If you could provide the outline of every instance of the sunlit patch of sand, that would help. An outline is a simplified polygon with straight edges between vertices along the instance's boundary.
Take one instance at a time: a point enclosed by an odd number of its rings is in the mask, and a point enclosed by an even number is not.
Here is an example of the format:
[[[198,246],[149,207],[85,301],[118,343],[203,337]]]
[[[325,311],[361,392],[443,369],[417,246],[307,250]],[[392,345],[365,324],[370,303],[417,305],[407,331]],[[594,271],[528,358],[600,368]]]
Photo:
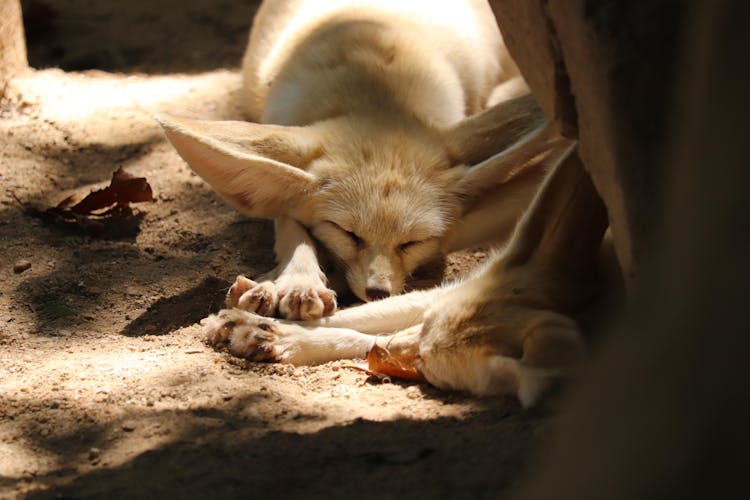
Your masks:
[[[12,80],[6,92],[9,96],[22,99],[26,107],[36,108],[39,118],[64,123],[86,120],[96,115],[109,114],[114,111],[126,113],[122,118],[141,113],[151,114],[158,111],[181,109],[188,113],[192,107],[202,111],[201,106],[209,96],[214,100],[218,96],[227,94],[228,89],[238,89],[240,82],[238,73],[230,70],[219,70],[193,75],[161,75],[157,76],[114,74],[95,71],[80,73],[68,73],[55,69],[27,73]]]

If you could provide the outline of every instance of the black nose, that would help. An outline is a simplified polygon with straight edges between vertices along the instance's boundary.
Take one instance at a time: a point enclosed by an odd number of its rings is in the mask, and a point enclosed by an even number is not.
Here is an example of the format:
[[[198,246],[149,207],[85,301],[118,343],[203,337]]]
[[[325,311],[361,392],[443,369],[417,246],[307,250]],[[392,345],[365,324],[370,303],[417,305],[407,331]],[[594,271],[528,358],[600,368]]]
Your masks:
[[[368,301],[373,301],[382,299],[386,298],[390,296],[390,292],[386,290],[372,287],[368,287],[365,291]]]

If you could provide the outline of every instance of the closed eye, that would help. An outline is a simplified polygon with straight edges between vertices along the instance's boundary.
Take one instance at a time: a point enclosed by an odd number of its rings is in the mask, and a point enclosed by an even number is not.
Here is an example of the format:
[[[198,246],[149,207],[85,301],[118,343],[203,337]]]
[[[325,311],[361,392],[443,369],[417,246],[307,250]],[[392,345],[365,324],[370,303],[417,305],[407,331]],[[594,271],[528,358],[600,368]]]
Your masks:
[[[364,240],[360,236],[353,232],[345,229],[336,223],[331,221],[326,221],[330,224],[336,228],[340,231],[346,234],[358,248],[364,247]]]
[[[399,251],[404,252],[405,252],[422,242],[423,241],[412,240],[414,241],[410,241],[400,244],[398,247]]]
[[[355,233],[350,231],[344,231],[349,237],[356,245],[359,249],[360,248],[365,245],[364,244],[364,240]]]

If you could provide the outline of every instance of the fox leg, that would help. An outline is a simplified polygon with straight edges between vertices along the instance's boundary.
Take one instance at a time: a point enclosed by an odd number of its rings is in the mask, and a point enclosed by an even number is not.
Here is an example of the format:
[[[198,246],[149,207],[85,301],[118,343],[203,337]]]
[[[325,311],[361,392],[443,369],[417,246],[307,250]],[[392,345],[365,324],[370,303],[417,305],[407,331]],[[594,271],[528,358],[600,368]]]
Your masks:
[[[203,320],[204,331],[208,342],[213,345],[227,344],[234,355],[257,361],[268,361],[303,365],[316,364],[339,359],[364,357],[375,342],[375,334],[386,334],[419,326],[425,312],[438,294],[445,293],[452,285],[392,297],[339,311],[329,317],[299,323],[268,318],[238,308],[226,309]],[[236,291],[248,279],[240,277],[233,287]],[[387,345],[391,336],[385,336],[377,343]],[[240,298],[245,297],[248,292],[244,292]],[[404,338],[403,332],[398,338]]]
[[[277,362],[298,365],[313,365],[339,359],[364,358],[373,345],[375,337],[352,329],[316,326],[312,327],[289,321],[265,317],[235,308],[221,310],[218,314],[210,316],[201,321],[208,342],[215,346],[226,344],[233,355],[257,361]]]
[[[421,323],[425,312],[437,297],[456,285],[452,284],[447,284],[431,289],[415,291],[360,305],[341,310],[330,316],[316,320],[303,322],[306,327],[345,328],[353,329],[363,333],[381,335],[399,331]]]
[[[278,265],[257,282],[240,275],[227,293],[226,303],[227,307],[235,307],[265,316],[273,316],[277,311],[283,318],[297,320],[313,320],[332,314],[336,309],[336,294],[326,286],[327,280],[319,265],[315,246],[305,228],[293,219],[286,217],[275,218],[275,249]]]
[[[265,317],[235,308],[222,310],[218,313],[205,318],[201,323],[208,342],[215,346],[227,345],[233,355],[255,361],[274,362],[297,365],[313,365],[341,359],[364,358],[376,343],[400,357],[414,359],[418,354],[421,325],[417,324],[393,334],[380,336],[363,333],[350,328],[319,326],[309,326],[291,321]]]
[[[257,361],[279,362],[300,365],[316,364],[341,359],[364,357],[377,340],[380,345],[389,347],[393,337],[400,350],[404,350],[404,338],[408,337],[413,352],[415,338],[413,334],[408,335],[402,331],[412,332],[415,327],[419,329],[424,313],[438,296],[456,285],[451,285],[404,294],[346,309],[327,317],[300,323],[263,317],[241,308],[226,309],[201,321],[207,341],[214,346],[226,344],[234,355]],[[239,294],[248,278],[239,277],[229,294],[233,303],[228,303],[228,307],[235,306],[241,300],[243,305],[250,295],[248,290]],[[395,335],[379,337],[374,335],[400,332]]]

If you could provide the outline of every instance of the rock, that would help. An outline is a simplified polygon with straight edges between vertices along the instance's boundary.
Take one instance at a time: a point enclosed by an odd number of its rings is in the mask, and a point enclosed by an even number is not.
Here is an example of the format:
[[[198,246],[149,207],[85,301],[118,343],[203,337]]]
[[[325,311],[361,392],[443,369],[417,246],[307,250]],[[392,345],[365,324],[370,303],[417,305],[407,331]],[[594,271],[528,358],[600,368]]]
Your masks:
[[[381,449],[364,454],[362,458],[371,463],[393,465],[406,465],[411,464],[426,458],[432,454],[435,450],[431,448],[424,447],[420,445],[416,445],[403,443],[386,446]]]
[[[19,260],[14,263],[13,268],[14,273],[18,274],[22,273],[31,268],[32,265],[30,261],[22,259],[23,260]]]
[[[406,396],[410,399],[419,399],[421,396],[421,391],[418,386],[411,386],[406,389]]]

